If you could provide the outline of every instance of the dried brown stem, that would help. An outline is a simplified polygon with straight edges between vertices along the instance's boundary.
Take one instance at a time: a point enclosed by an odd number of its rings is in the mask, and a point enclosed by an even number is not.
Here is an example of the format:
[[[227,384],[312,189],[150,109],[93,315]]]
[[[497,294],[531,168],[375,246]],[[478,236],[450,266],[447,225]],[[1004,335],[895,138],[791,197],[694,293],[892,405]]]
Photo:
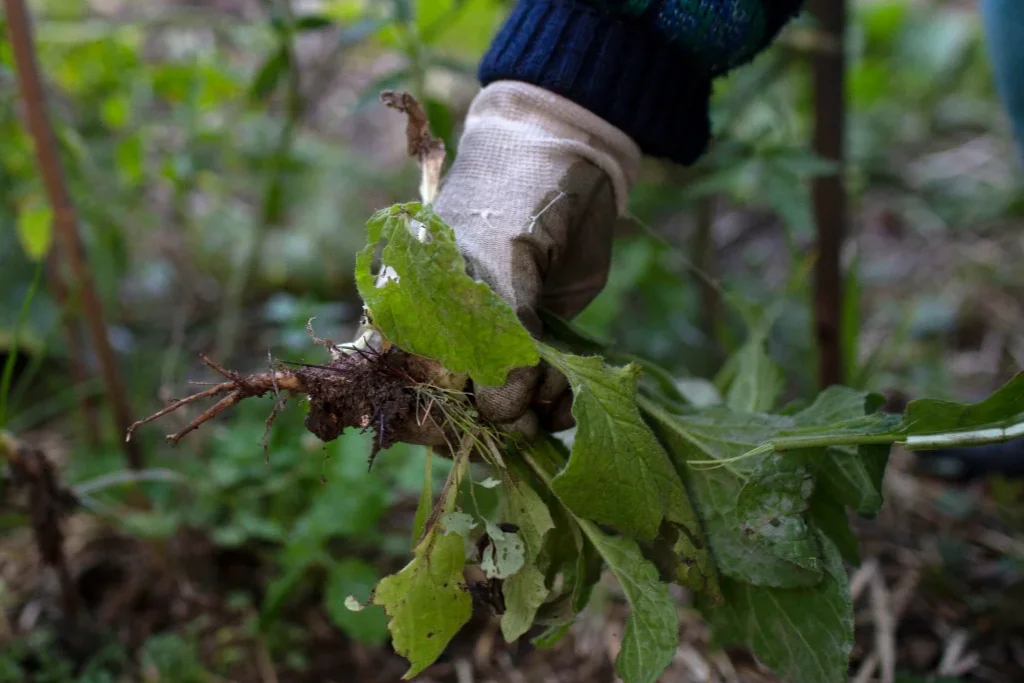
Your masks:
[[[81,297],[86,327],[99,362],[108,400],[118,429],[125,430],[132,422],[130,407],[124,384],[107,336],[102,308],[78,233],[78,217],[67,186],[53,128],[47,108],[45,94],[38,66],[29,15],[24,0],[5,0],[7,25],[25,112],[26,123],[33,140],[39,169],[53,214],[54,229],[60,253],[68,262],[75,281],[73,287]],[[136,470],[143,466],[142,457],[136,444],[129,442],[124,446],[129,465]]]
[[[409,92],[383,91],[380,96],[381,101],[387,106],[407,115],[407,151],[410,156],[417,159],[421,168],[422,176],[420,192],[424,204],[431,204],[437,196],[440,183],[441,172],[446,156],[445,143],[431,134],[429,128],[429,121],[421,104]]]

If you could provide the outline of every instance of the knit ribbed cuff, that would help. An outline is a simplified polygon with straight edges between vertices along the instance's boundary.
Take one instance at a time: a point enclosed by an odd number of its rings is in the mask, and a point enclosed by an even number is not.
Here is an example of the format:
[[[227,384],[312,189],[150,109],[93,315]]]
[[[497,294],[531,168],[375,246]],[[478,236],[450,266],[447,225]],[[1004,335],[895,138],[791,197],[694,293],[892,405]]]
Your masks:
[[[609,13],[581,0],[519,0],[480,65],[479,78],[484,85],[500,80],[523,81],[554,92],[591,111],[630,136],[646,154],[690,165],[704,153],[711,133],[708,112],[711,86],[710,77],[695,61],[648,26],[632,19]]]

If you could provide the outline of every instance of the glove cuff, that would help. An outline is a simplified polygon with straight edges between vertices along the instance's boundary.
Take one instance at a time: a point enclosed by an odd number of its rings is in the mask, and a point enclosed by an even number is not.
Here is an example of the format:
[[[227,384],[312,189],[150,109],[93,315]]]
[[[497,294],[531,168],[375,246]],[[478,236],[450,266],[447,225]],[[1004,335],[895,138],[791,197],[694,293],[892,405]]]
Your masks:
[[[642,160],[640,150],[630,137],[595,114],[567,99],[537,86],[515,81],[500,81],[488,85],[475,97],[465,120],[465,129],[461,145],[484,141],[496,149],[518,146],[520,153],[525,145],[538,146],[547,149],[547,165],[569,167],[575,159],[583,159],[598,167],[606,173],[614,190],[617,211],[620,216],[627,212],[629,190],[636,181]]]
[[[500,80],[522,81],[555,93],[583,107],[631,137],[646,154],[686,164],[694,163],[704,152],[710,139],[709,105],[712,75],[697,60],[673,45],[653,28],[635,19],[621,17],[581,0],[519,0],[480,64],[479,77],[484,86]]]

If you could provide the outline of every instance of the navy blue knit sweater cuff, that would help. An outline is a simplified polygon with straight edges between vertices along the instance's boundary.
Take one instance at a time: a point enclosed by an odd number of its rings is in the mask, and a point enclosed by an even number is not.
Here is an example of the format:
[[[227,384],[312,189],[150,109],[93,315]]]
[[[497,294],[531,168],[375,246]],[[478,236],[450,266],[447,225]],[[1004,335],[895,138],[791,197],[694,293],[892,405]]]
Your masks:
[[[581,0],[519,0],[480,65],[479,78],[484,85],[498,80],[516,80],[539,86],[581,105],[628,134],[646,154],[690,165],[705,152],[710,136],[709,103],[711,88],[710,75],[650,27],[631,19],[611,14]]]

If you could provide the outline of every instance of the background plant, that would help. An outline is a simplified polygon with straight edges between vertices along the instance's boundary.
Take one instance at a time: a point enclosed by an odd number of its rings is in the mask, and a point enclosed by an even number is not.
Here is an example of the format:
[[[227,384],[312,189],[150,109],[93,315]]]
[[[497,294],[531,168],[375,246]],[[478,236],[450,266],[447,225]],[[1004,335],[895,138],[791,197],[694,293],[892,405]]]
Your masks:
[[[295,4],[289,21],[282,3],[132,8],[57,2],[34,3],[40,57],[81,232],[109,321],[110,338],[124,364],[132,404],[141,413],[182,392],[183,379],[200,378],[195,351],[216,349],[218,337],[236,339],[235,360],[262,371],[268,346],[278,358],[316,362],[303,327],[313,315],[320,333],[345,339],[359,317],[351,273],[355,253],[364,243],[364,222],[376,209],[406,198],[415,181],[399,136],[374,105],[379,90],[396,86],[416,92],[451,151],[472,87],[472,68],[506,3],[441,1]],[[937,4],[877,2],[854,4],[849,35],[851,241],[844,347],[853,387],[977,401],[1021,365],[1019,206],[1014,154],[993,96],[975,17]],[[808,182],[831,168],[808,150],[811,111],[806,64],[814,33],[806,20],[768,54],[718,87],[715,114],[718,144],[699,166],[689,171],[649,164],[632,201],[636,220],[624,227],[609,288],[577,324],[626,356],[639,353],[681,377],[676,389],[695,402],[725,399],[736,374],[725,362],[750,342],[750,317],[773,320],[763,332],[767,354],[781,367],[781,405],[812,396],[818,384],[809,311],[809,249],[814,237]],[[256,633],[282,671],[317,670],[302,609],[323,604],[327,622],[352,618],[327,596],[350,591],[339,585],[367,585],[404,564],[424,464],[415,453],[380,459],[364,479],[365,440],[353,439],[325,452],[303,440],[299,415],[284,414],[272,436],[269,475],[260,446],[268,404],[252,406],[175,453],[162,450],[152,432],[140,436],[147,468],[181,471],[191,484],[143,483],[150,510],[137,511],[129,486],[107,487],[92,496],[106,524],[169,553],[184,529],[198,529],[231,556],[255,554],[261,586],[226,589],[231,616],[220,640],[201,628],[175,635],[188,647],[162,646],[230,679],[232,648],[256,648],[244,635]],[[18,324],[49,231],[30,145],[19,116],[8,44],[0,44],[0,339],[12,363],[6,427],[20,437],[60,433],[70,440],[54,451],[70,484],[86,484],[125,467],[88,346],[71,344],[58,321],[81,312],[73,295],[61,304],[47,286],[39,287]],[[132,646],[97,667],[135,670],[154,656]],[[17,650],[18,667],[38,652],[61,652],[42,638]],[[378,624],[343,627],[376,643],[383,636]],[[432,474],[439,482],[446,474],[436,458]],[[66,377],[77,364],[84,373],[69,384]],[[15,585],[11,605],[23,604]]]

